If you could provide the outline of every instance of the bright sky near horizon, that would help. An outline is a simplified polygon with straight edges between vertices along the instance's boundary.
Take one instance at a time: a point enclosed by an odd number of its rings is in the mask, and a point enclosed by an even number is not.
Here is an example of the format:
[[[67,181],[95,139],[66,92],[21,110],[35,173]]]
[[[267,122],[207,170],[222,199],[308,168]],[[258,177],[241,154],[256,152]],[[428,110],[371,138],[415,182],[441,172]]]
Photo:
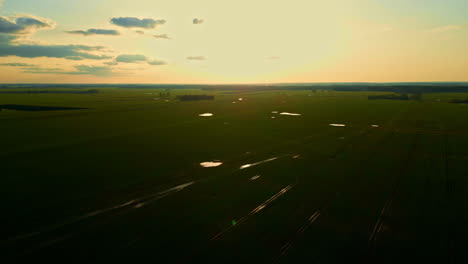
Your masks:
[[[257,83],[296,82],[391,82],[434,81],[468,81],[468,5],[466,0],[238,0],[131,0],[0,0],[0,83]]]

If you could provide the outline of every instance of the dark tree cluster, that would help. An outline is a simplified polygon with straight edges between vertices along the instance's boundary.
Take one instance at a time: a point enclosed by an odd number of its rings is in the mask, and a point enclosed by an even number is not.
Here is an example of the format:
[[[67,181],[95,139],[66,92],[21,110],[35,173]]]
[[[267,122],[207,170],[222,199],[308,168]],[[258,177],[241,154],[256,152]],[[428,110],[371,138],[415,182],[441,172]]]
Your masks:
[[[73,110],[78,110],[87,109],[89,108],[70,107],[66,107],[46,106],[22,105],[8,104],[7,104],[5,105],[0,105],[0,110],[6,109],[6,110],[27,111],[54,111]]]
[[[420,93],[409,94],[403,93],[405,94],[394,94],[376,95],[372,95],[368,96],[368,99],[371,100],[376,100],[380,99],[389,100],[412,100],[421,101],[424,94]]]
[[[464,104],[468,104],[468,99],[454,99],[449,102],[451,103]]]
[[[368,99],[371,100],[377,100],[381,99],[386,100],[408,100],[411,98],[407,95],[409,94],[388,94],[384,95],[374,95],[368,96]]]
[[[209,100],[214,100],[214,96],[210,95],[183,95],[181,96],[177,96],[177,100],[178,99],[181,101],[192,101]]]
[[[167,98],[171,96],[170,90],[169,89],[165,89],[165,91],[159,92],[160,99],[161,98]]]

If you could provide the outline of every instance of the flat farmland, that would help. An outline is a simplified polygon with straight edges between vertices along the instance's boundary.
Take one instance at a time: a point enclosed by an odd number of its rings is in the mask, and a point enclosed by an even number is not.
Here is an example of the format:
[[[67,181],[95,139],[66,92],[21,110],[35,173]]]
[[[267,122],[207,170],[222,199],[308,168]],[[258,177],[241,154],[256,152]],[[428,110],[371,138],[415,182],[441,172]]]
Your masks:
[[[379,92],[357,92],[272,90],[274,91],[173,89],[166,96],[161,89],[96,88],[98,92],[86,94],[2,94],[0,118],[1,209],[1,254],[13,262],[33,260],[71,261],[86,263],[118,261],[177,263],[461,263],[467,262],[468,180],[468,105],[448,103],[451,99],[468,98],[468,94],[424,94],[422,100],[368,100],[368,96],[386,94]],[[214,100],[183,102],[176,99],[177,95],[198,95],[213,94]],[[59,108],[31,108],[26,112],[16,106],[43,106]]]

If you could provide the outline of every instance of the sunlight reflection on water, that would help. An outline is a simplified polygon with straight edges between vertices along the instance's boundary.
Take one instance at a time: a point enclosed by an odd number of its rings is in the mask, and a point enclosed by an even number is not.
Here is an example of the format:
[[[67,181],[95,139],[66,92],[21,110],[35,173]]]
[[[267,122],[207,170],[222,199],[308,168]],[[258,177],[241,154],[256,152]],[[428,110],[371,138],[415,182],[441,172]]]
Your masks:
[[[280,115],[293,116],[301,116],[301,114],[296,113],[282,112],[281,111]]]
[[[204,162],[200,163],[201,166],[206,168],[213,167],[217,167],[223,164],[222,162]]]

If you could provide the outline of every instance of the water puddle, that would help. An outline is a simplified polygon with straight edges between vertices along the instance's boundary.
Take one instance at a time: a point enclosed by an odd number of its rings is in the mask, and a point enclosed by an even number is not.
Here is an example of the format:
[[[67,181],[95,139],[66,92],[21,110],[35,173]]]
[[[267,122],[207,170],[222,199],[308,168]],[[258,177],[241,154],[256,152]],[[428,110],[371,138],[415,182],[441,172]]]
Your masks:
[[[272,116],[271,119],[276,119],[276,117],[274,116]]]
[[[281,111],[280,115],[293,116],[301,116],[301,114],[296,113],[282,112]]]
[[[273,111],[270,113],[275,114],[280,113],[277,111]]]
[[[224,163],[216,161],[214,162],[204,162],[200,163],[201,166],[206,168],[215,167],[221,166]]]
[[[235,102],[231,102],[234,104],[238,103],[234,101]]]
[[[245,99],[241,98],[238,98],[239,101],[243,101]]]
[[[214,115],[211,113],[202,113],[204,114],[199,114],[200,117],[210,117]]]
[[[251,182],[252,181],[256,180],[262,176],[259,175],[257,175],[250,178]]]
[[[376,128],[381,127],[378,125],[371,125],[371,127]]]
[[[330,126],[337,127],[344,127],[347,125],[343,124],[329,124]]]
[[[272,158],[262,161],[250,164],[246,164],[241,166],[240,168],[241,170],[244,169],[259,165],[265,163],[273,161],[279,158],[277,157],[273,157],[275,158]]]
[[[293,159],[297,159],[301,157],[301,156],[299,153],[298,155],[294,155],[293,158]]]

